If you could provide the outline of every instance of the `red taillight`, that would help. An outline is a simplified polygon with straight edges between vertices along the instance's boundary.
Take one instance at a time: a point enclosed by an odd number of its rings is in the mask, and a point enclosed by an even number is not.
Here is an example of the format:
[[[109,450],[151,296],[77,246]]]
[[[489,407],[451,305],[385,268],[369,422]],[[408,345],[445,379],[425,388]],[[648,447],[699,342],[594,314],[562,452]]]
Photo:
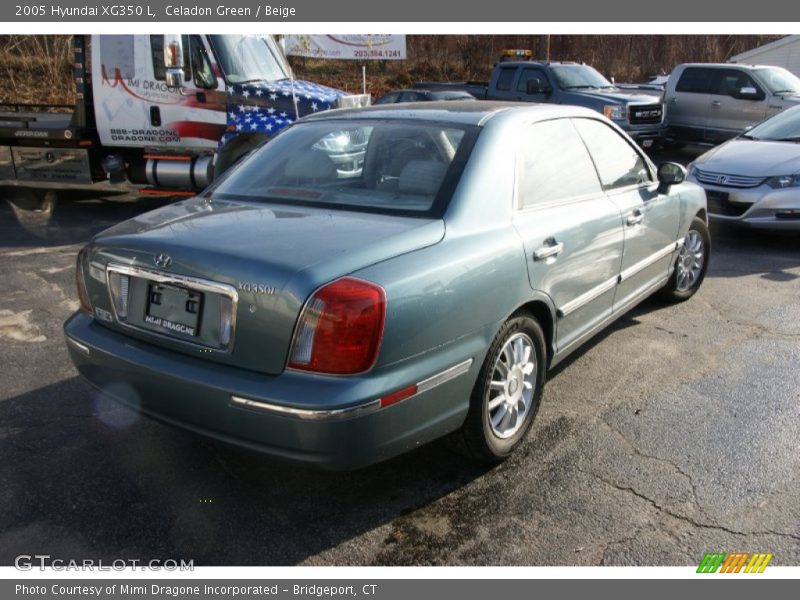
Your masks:
[[[345,277],[320,288],[307,303],[300,318],[291,351],[289,367],[310,371],[333,374],[352,374],[366,371],[374,364],[382,338],[385,315],[386,300],[384,289],[373,283],[351,277]]]
[[[76,272],[75,270],[76,285],[80,307],[80,309],[86,312],[92,313],[93,309],[87,291],[84,276],[84,263],[86,255],[88,251],[85,246],[78,254],[76,262]]]

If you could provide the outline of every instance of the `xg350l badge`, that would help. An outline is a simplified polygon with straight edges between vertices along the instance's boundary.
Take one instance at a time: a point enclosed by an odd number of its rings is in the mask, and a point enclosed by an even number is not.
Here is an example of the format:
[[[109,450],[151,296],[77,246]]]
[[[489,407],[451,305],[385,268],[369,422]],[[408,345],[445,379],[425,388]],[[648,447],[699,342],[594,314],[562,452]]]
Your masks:
[[[269,285],[252,282],[246,282],[238,281],[238,290],[255,294],[272,295],[275,293],[275,288]]]

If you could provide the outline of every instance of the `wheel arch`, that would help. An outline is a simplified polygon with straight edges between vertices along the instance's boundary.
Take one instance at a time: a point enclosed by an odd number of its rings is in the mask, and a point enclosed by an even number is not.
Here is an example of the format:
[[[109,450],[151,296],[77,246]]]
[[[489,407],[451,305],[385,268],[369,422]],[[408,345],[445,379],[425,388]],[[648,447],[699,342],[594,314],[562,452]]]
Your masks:
[[[545,336],[548,369],[555,352],[555,311],[553,306],[549,302],[542,298],[537,298],[527,302],[516,309],[509,319],[524,314],[535,318],[542,328]]]

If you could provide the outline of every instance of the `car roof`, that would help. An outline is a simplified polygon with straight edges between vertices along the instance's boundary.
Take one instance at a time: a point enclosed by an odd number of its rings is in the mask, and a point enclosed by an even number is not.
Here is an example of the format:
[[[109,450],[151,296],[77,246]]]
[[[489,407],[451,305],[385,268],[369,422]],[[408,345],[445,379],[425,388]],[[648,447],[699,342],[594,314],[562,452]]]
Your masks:
[[[519,102],[481,101],[470,102],[432,101],[433,102],[384,104],[363,108],[346,108],[315,113],[302,118],[301,121],[311,121],[354,118],[365,119],[390,119],[447,122],[464,125],[482,125],[502,115],[514,115],[521,116],[526,114],[537,120],[546,118],[572,116],[599,116],[596,111],[575,106]]]
[[[749,69],[774,68],[776,65],[760,65],[740,63],[684,63],[677,66],[685,68],[687,67],[700,68],[738,68]]]

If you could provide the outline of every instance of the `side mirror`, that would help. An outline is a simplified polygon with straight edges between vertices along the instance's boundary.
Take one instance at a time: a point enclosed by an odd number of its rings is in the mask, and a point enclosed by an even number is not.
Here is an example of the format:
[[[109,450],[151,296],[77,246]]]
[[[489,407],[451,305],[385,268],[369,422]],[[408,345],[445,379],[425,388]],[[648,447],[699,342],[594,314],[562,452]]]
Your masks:
[[[671,186],[680,184],[685,181],[687,174],[686,169],[680,164],[672,162],[667,162],[659,165],[657,172],[657,176],[659,183],[658,192],[662,194],[667,194]]]
[[[537,94],[548,94],[552,92],[552,88],[538,79],[533,78],[527,80],[526,85],[526,92],[528,95]]]
[[[163,41],[165,76],[165,82],[168,87],[179,88],[183,86],[183,52],[181,36],[174,34],[166,34]]]

